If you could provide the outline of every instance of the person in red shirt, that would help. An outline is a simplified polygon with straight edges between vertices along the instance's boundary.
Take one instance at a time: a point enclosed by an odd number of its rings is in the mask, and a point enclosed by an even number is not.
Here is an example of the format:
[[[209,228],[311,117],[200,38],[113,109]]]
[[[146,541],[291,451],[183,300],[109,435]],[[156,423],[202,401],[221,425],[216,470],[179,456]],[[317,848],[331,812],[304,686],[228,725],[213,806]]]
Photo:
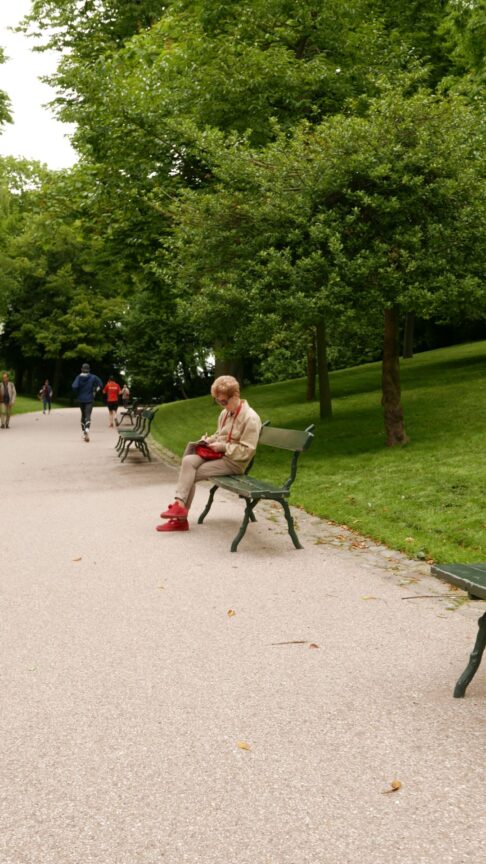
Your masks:
[[[106,394],[106,398],[110,421],[108,426],[113,427],[116,420],[118,405],[119,394],[121,393],[121,386],[110,376],[102,392]]]

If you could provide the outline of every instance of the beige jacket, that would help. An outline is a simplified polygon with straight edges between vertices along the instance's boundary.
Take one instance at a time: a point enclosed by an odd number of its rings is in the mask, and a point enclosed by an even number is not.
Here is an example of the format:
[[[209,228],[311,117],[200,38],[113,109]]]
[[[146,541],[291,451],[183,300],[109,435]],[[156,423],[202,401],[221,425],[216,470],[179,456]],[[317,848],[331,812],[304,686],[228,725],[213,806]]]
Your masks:
[[[7,381],[7,386],[10,398],[10,406],[14,405],[16,398],[16,389],[14,385],[11,381]],[[4,392],[4,383],[0,379],[0,402],[3,402]]]
[[[222,442],[227,444],[224,454],[226,458],[235,464],[243,471],[255,454],[262,424],[258,415],[248,404],[245,400],[241,400],[239,409],[233,415],[225,409],[219,415],[217,432],[209,438],[207,442]]]

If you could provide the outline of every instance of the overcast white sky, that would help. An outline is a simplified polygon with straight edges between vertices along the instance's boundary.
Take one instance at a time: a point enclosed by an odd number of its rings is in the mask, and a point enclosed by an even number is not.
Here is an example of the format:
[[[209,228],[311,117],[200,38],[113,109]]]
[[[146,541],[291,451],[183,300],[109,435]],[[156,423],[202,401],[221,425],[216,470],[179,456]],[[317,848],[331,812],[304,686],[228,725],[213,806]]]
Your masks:
[[[0,0],[0,44],[10,59],[0,67],[0,88],[9,94],[14,123],[5,125],[0,133],[0,154],[39,160],[53,169],[67,168],[74,164],[77,157],[66,136],[73,128],[55,120],[51,111],[43,106],[53,98],[53,91],[38,80],[38,76],[52,72],[56,65],[56,56],[53,52],[35,53],[31,51],[32,41],[22,34],[12,33],[7,28],[17,24],[30,9],[30,0]]]

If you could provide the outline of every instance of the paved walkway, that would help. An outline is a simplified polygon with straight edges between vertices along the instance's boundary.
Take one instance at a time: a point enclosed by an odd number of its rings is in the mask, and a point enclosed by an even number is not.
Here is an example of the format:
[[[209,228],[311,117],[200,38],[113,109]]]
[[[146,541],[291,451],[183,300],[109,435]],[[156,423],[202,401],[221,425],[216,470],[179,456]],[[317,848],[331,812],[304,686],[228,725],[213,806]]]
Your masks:
[[[249,530],[235,556],[228,549],[241,517],[241,502],[219,495],[207,522],[186,534],[160,535],[154,531],[160,510],[171,500],[176,470],[158,460],[149,465],[136,454],[121,466],[113,450],[115,435],[102,408],[95,410],[91,444],[81,442],[77,410],[14,417],[10,430],[0,430],[2,527],[1,627],[0,864],[386,864],[483,864],[486,856],[485,773],[486,668],[481,669],[464,700],[452,700],[452,689],[474,641],[480,604],[461,606],[447,588],[429,577],[427,566],[365,542],[344,529],[298,513],[303,552],[293,548],[278,511],[269,506]],[[202,487],[195,499],[198,514],[207,494]],[[392,781],[401,781],[400,790],[388,792]]]

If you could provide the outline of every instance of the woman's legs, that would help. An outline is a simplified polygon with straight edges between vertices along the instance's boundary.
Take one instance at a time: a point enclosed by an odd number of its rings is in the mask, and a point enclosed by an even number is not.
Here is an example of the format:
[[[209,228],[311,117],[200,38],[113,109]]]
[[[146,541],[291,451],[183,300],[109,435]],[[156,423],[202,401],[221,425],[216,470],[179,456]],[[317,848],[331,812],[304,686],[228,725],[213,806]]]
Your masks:
[[[185,453],[182,459],[175,495],[176,500],[179,500],[189,511],[194,495],[197,470],[204,464],[204,460],[193,452],[194,444],[191,442],[187,445]]]
[[[183,458],[176,490],[175,498],[182,502],[188,511],[191,507],[195,492],[195,484],[202,480],[207,480],[214,476],[238,474],[243,472],[237,469],[234,464],[224,457],[218,460],[204,460],[192,452],[194,446],[191,442],[186,448],[186,452]]]

